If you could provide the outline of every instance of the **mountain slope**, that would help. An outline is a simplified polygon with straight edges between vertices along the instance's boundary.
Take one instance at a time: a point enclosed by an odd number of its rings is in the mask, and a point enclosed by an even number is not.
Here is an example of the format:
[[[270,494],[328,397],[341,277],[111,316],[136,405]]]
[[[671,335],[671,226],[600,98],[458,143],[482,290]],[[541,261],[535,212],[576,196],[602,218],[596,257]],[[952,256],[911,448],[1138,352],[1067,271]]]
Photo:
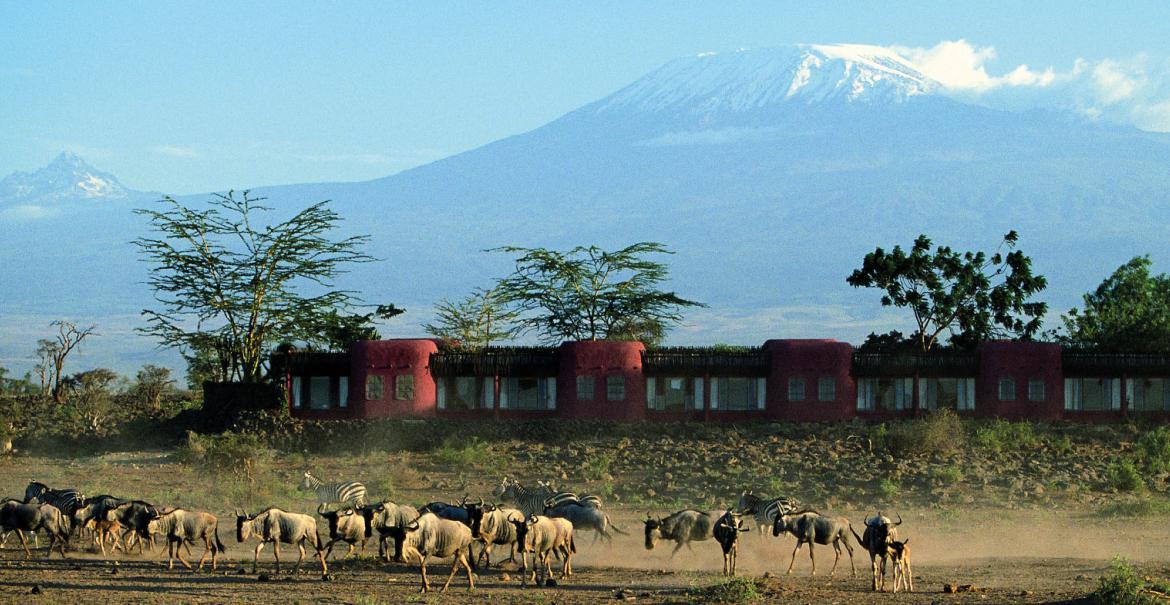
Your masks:
[[[899,57],[873,47],[839,45],[791,47],[683,58],[540,128],[392,176],[367,182],[294,185],[255,190],[285,211],[328,198],[346,220],[345,232],[372,234],[371,253],[385,261],[356,268],[340,282],[372,302],[395,302],[409,309],[386,333],[416,336],[436,299],[461,295],[509,271],[507,257],[482,250],[502,245],[563,247],[594,243],[611,248],[642,240],[662,241],[678,252],[669,260],[678,293],[711,304],[671,337],[677,343],[758,342],[771,337],[819,336],[858,340],[869,332],[906,326],[902,316],[881,313],[874,293],[849,289],[843,279],[874,246],[908,245],[919,232],[954,247],[989,249],[1011,228],[1021,232],[1020,245],[1051,284],[1045,296],[1056,313],[1074,305],[1111,270],[1135,254],[1152,253],[1156,262],[1170,262],[1163,226],[1170,221],[1170,137],[1043,112],[1009,113],[957,102],[939,94],[937,85]],[[0,282],[21,284],[0,301],[0,313],[83,314],[135,313],[149,301],[129,240],[143,233],[127,202],[86,206],[84,212],[15,224],[0,220]],[[64,243],[49,275],[24,261],[27,250],[48,238]]]

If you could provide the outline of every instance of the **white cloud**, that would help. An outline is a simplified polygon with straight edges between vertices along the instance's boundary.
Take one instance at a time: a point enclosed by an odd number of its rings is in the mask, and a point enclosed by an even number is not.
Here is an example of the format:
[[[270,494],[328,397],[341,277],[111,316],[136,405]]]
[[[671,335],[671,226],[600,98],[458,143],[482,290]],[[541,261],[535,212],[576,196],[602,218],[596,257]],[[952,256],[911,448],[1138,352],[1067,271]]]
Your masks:
[[[180,158],[195,158],[199,157],[198,152],[192,148],[179,146],[163,145],[154,147],[152,151],[157,154]]]
[[[17,221],[29,221],[50,218],[61,213],[58,209],[35,205],[17,205],[10,208],[0,210],[0,217],[10,220]]]
[[[993,46],[981,47],[961,39],[941,42],[930,48],[891,47],[896,52],[920,68],[924,74],[940,83],[944,93],[962,100],[1004,109],[1019,110],[1037,108],[1070,111],[1086,117],[1136,126],[1145,130],[1170,131],[1170,60],[1156,65],[1145,54],[1126,59],[1108,58],[1093,60],[1078,57],[1066,71],[1052,66],[1036,69],[1026,64],[1020,64],[998,73],[990,67],[1000,56]]]

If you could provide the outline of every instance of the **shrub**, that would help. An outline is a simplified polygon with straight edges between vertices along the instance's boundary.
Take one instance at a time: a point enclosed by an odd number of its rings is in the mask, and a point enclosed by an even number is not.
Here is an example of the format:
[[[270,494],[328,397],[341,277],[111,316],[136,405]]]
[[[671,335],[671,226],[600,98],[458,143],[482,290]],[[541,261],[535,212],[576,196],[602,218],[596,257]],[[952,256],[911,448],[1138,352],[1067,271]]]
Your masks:
[[[1146,584],[1128,562],[1120,557],[1115,557],[1108,572],[1100,578],[1097,590],[1092,595],[1094,602],[1100,605],[1153,605],[1161,602],[1146,592]]]
[[[761,600],[764,596],[764,581],[760,579],[744,577],[738,577],[728,579],[705,588],[693,589],[689,591],[691,596],[701,601],[708,602],[731,603],[746,603]]]
[[[1158,427],[1142,434],[1138,439],[1135,445],[1134,457],[1141,470],[1148,474],[1153,474],[1170,472],[1170,428],[1164,427]]]
[[[895,481],[888,478],[884,478],[879,482],[877,490],[879,495],[886,501],[892,501],[898,494],[900,490],[900,485]]]
[[[1106,470],[1106,481],[1107,485],[1117,491],[1126,492],[1141,491],[1145,486],[1144,481],[1139,471],[1131,460],[1124,458],[1116,458]]]
[[[1067,454],[1072,452],[1073,446],[1071,439],[1068,435],[1063,434],[1052,438],[1049,442],[1049,447],[1055,454]]]
[[[930,473],[932,479],[944,485],[950,486],[960,483],[963,479],[963,474],[961,470],[958,466],[952,465],[944,467],[932,469]]]
[[[899,456],[919,454],[947,454],[961,449],[965,442],[965,433],[960,418],[953,410],[941,409],[933,412],[925,418],[906,421],[892,424],[886,435],[885,446],[893,454]]]
[[[483,442],[474,436],[467,440],[458,435],[452,435],[444,439],[442,444],[434,453],[434,460],[441,465],[461,468],[466,467],[493,466],[495,461],[498,457],[491,449],[489,444]]]
[[[1040,443],[1032,424],[1027,422],[1010,422],[1002,419],[998,419],[976,429],[973,441],[978,446],[993,452],[1017,451],[1034,447]]]
[[[587,480],[600,480],[611,474],[613,464],[615,460],[615,454],[608,452],[587,455],[581,462],[581,470],[583,477]]]

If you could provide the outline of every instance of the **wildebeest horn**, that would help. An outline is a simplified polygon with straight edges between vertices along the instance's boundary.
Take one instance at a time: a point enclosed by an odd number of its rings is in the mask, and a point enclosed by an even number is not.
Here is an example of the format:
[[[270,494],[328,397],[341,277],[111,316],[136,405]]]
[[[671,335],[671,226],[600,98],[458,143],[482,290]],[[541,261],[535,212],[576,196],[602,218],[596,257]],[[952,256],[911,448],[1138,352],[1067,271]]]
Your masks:
[[[478,505],[479,507],[483,507],[484,505],[484,501],[482,497],[479,497],[479,501]]]
[[[897,525],[902,525],[902,519],[899,513],[898,517],[898,521],[892,525],[898,526]]]
[[[324,503],[320,503],[317,509],[318,514],[323,516],[326,510],[326,504]]]

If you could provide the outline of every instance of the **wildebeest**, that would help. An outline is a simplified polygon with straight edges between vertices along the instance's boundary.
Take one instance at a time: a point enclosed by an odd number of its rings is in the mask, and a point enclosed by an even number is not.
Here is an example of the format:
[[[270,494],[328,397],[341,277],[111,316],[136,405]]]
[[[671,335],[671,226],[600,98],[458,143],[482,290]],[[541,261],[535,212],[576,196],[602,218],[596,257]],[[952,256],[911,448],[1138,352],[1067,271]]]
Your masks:
[[[148,532],[152,534],[161,534],[166,536],[168,544],[168,569],[173,569],[173,561],[176,556],[187,569],[191,569],[191,565],[182,557],[182,546],[198,539],[204,540],[205,550],[199,561],[199,569],[202,570],[207,558],[211,557],[213,571],[217,569],[218,554],[226,550],[218,535],[218,521],[216,517],[206,512],[190,511],[183,509],[176,509],[163,513],[155,509],[148,526]]]
[[[729,509],[717,521],[713,530],[713,537],[720,544],[724,558],[723,575],[734,576],[738,548],[739,534],[750,530],[744,526],[741,515]]]
[[[138,544],[140,555],[143,550],[143,542],[148,539],[153,552],[155,544],[154,535],[150,533],[148,529],[149,523],[154,513],[154,506],[148,502],[137,500],[120,502],[110,513],[124,529],[121,539],[124,545],[124,552],[128,553],[134,544]],[[134,539],[134,543],[131,543],[130,537]]]
[[[50,557],[55,543],[59,545],[62,558],[66,557],[65,548],[68,544],[72,529],[72,523],[58,508],[48,504],[42,504],[39,508],[41,514],[38,529],[43,529],[48,535],[50,539],[48,550]]]
[[[517,509],[500,507],[490,504],[484,504],[467,505],[471,524],[472,537],[484,543],[483,547],[476,559],[476,564],[481,558],[486,560],[485,566],[491,568],[491,551],[494,545],[510,545],[509,562],[515,562],[515,554],[518,540],[515,528],[511,521],[524,521],[524,514]]]
[[[706,512],[690,509],[686,509],[672,514],[664,518],[654,519],[648,513],[645,522],[645,546],[647,550],[652,550],[659,539],[676,541],[676,546],[671,553],[671,558],[684,546],[692,550],[689,543],[703,541],[713,538],[713,531],[716,520],[722,515],[722,511],[712,512]]]
[[[612,523],[608,515],[598,507],[591,505],[586,505],[576,502],[569,502],[546,510],[545,515],[556,518],[564,518],[570,521],[576,531],[588,530],[597,532],[594,537],[594,542],[603,537],[608,542],[612,542],[612,537],[607,530],[611,529],[622,535],[628,535],[628,533]]]
[[[348,506],[340,510],[327,510],[325,504],[320,504],[317,511],[319,515],[326,519],[328,523],[330,540],[326,545],[326,559],[330,555],[334,546],[338,542],[345,542],[348,546],[347,552],[343,559],[349,557],[353,552],[356,544],[360,543],[362,553],[364,553],[366,542],[371,533],[366,517],[358,513]]]
[[[112,543],[115,551],[120,548],[125,549],[120,542],[117,531],[122,526],[112,513],[122,500],[108,495],[104,495],[91,498],[87,498],[82,502],[82,506],[76,510],[73,516],[73,523],[80,528],[87,529],[92,532],[94,545],[98,547],[104,557],[107,543]]]
[[[460,522],[470,527],[470,521],[467,509],[465,508],[466,502],[466,496],[461,503],[457,505],[444,502],[431,502],[418,509],[420,514],[432,513],[442,519]]]
[[[900,542],[895,540],[890,543],[890,556],[893,568],[894,584],[893,592],[897,592],[900,585],[906,588],[907,592],[914,592],[910,555],[910,550],[908,546],[909,538]]]
[[[28,547],[28,540],[24,532],[34,533],[40,528],[42,515],[40,503],[25,503],[9,498],[0,503],[0,528],[5,532],[16,532],[24,550],[26,559],[31,558],[31,553]]]
[[[535,515],[530,515],[522,522],[510,521],[516,530],[524,561],[522,585],[527,586],[529,578],[525,553],[533,553],[533,567],[531,576],[538,586],[546,582],[551,574],[551,556],[557,552],[563,559],[561,579],[572,575],[571,560],[572,554],[576,552],[573,537],[573,525],[566,519]]]
[[[275,507],[271,507],[255,515],[250,515],[242,511],[236,512],[237,541],[241,543],[254,536],[260,539],[260,543],[255,549],[252,573],[256,573],[259,554],[266,543],[272,542],[277,574],[280,568],[279,543],[294,544],[298,546],[300,556],[293,572],[299,571],[306,553],[304,545],[307,542],[314,547],[322,568],[323,576],[328,573],[322,545],[317,532],[317,523],[315,518],[304,514],[287,512]]]
[[[869,554],[871,562],[872,591],[884,590],[886,563],[890,553],[890,543],[898,537],[896,527],[902,523],[900,515],[896,523],[879,513],[873,517],[867,518],[865,522],[866,528],[862,536],[858,536],[855,530],[850,526],[851,531],[863,549]]]
[[[394,561],[402,562],[402,546],[405,535],[405,526],[421,515],[413,506],[397,504],[386,499],[378,504],[361,509],[367,518],[371,530],[376,530],[380,533],[379,546],[379,557],[385,557],[385,540],[389,537],[395,540]]]
[[[778,516],[773,523],[773,536],[778,536],[784,531],[796,536],[797,541],[787,573],[791,573],[796,554],[804,543],[808,543],[810,559],[812,563],[812,575],[815,575],[814,544],[833,545],[835,552],[834,566],[829,574],[832,578],[841,554],[840,547],[842,543],[848,551],[853,575],[857,576],[853,560],[853,550],[848,540],[851,529],[849,519],[824,516],[815,511],[807,510]]]
[[[404,558],[409,561],[416,556],[419,560],[422,585],[419,592],[428,592],[430,587],[426,572],[427,559],[432,556],[437,557],[454,557],[450,574],[441,591],[445,592],[461,564],[467,570],[469,586],[469,590],[474,590],[474,576],[470,556],[471,545],[473,541],[470,528],[462,523],[441,518],[432,513],[425,513],[405,527],[405,537],[403,547]]]

